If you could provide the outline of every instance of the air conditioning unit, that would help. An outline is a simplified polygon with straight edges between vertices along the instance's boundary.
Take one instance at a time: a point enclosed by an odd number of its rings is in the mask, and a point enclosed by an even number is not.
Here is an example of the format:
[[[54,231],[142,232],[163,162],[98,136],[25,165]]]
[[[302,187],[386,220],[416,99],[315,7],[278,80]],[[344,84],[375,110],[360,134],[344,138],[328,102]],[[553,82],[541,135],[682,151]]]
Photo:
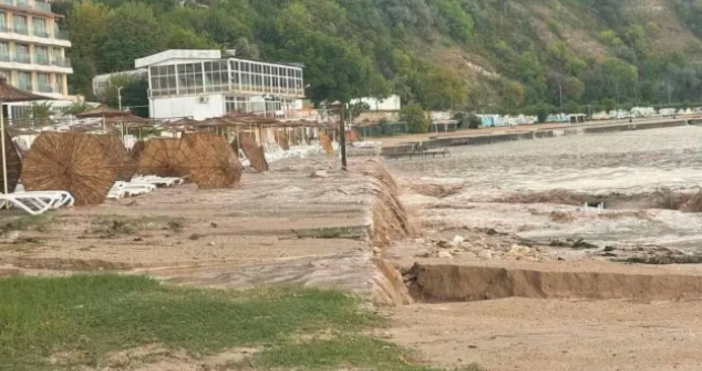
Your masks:
[[[205,104],[209,102],[209,97],[207,96],[202,96],[198,97],[198,102],[201,104]]]

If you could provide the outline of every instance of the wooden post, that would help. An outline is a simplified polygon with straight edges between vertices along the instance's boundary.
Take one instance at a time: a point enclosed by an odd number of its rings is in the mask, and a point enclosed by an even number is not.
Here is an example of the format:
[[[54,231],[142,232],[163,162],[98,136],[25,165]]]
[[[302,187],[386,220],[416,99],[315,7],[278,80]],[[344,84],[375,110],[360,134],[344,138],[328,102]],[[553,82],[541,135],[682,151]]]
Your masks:
[[[341,153],[342,171],[348,171],[347,164],[346,144],[345,129],[345,121],[344,117],[345,103],[342,102],[340,110],[340,121],[339,125],[340,131],[340,141],[339,139]]]

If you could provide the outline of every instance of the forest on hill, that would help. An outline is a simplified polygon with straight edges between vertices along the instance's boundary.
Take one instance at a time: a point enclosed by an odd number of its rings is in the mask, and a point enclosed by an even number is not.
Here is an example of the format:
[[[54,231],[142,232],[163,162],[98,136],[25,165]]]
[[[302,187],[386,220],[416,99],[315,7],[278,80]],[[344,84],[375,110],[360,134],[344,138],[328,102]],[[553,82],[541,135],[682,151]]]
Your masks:
[[[269,0],[213,0],[206,5],[192,1],[154,0],[76,0],[53,3],[54,11],[67,15],[60,26],[69,31],[72,46],[70,53],[75,73],[70,79],[71,92],[91,96],[91,78],[97,74],[132,69],[134,59],[172,48],[235,48],[239,55],[267,60],[304,63],[308,97],[313,101],[347,100],[354,97],[399,94],[405,103],[415,102],[429,110],[481,110],[527,112],[538,107],[557,107],[574,113],[587,105],[594,109],[612,109],[619,106],[691,104],[702,102],[702,0]],[[126,91],[125,105],[145,99],[145,90],[137,84]]]

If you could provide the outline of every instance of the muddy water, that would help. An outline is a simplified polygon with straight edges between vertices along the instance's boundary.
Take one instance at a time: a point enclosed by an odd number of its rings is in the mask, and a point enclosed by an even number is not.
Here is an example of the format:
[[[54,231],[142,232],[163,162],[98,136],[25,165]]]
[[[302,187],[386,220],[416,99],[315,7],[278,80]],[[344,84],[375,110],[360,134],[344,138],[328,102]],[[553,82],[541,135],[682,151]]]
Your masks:
[[[425,194],[409,190],[403,197],[403,202],[414,208],[428,231],[452,228],[492,228],[531,239],[546,241],[559,238],[583,238],[602,246],[613,245],[623,249],[660,245],[687,251],[702,249],[702,214],[668,210],[645,201],[666,192],[696,192],[702,185],[702,127],[682,127],[677,128],[499,143],[490,145],[452,148],[452,158],[421,161],[387,161],[388,165],[405,189],[416,189],[418,185],[438,184],[448,186],[458,186],[458,190],[448,195]],[[600,210],[582,207],[582,200],[613,200],[604,204],[617,208]],[[636,202],[615,202],[623,199]]]

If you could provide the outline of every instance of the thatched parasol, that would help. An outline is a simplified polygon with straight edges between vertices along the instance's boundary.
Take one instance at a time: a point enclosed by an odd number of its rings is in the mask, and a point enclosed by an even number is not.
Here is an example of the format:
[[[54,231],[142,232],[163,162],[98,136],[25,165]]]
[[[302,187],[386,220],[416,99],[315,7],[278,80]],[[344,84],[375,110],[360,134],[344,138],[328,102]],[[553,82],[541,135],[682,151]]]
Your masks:
[[[128,112],[108,107],[104,105],[100,105],[89,109],[84,112],[74,115],[79,118],[109,118],[124,117],[132,115],[130,112]]]
[[[256,142],[251,136],[247,135],[241,135],[240,142],[243,150],[250,162],[252,168],[259,172],[264,172],[269,170],[268,164],[265,158],[265,154],[262,146],[259,146]]]
[[[234,152],[224,137],[210,132],[205,132],[201,133],[194,133],[183,135],[190,148],[189,166],[189,173],[193,181],[197,184],[200,189],[222,189],[235,187],[239,185],[243,169],[238,157]]]
[[[330,157],[334,155],[334,150],[331,141],[329,137],[326,133],[320,133],[320,143],[324,149]]]
[[[184,139],[180,138],[156,138],[146,142],[145,147],[141,153],[137,173],[144,175],[154,175],[164,177],[185,177],[188,173],[188,162],[189,150],[188,145]]]
[[[68,191],[74,197],[76,205],[91,205],[103,203],[114,182],[114,175],[109,166],[109,162],[100,139],[94,135],[72,132],[61,133],[51,132],[44,132],[34,142],[25,160],[21,179],[27,191],[57,190]]]
[[[146,146],[146,141],[140,140],[138,141],[137,141],[129,151],[129,154],[137,163],[138,164],[141,158],[143,151]]]
[[[8,84],[5,76],[0,76],[0,107],[1,109],[3,103],[20,102],[44,100],[53,100],[52,98],[36,95],[30,92],[18,89]],[[2,165],[3,193],[7,194],[10,190],[9,183],[8,164],[9,158],[7,157],[8,151],[6,147],[6,135],[4,123],[4,118],[0,109],[0,152],[2,155]]]
[[[275,134],[276,140],[277,142],[283,150],[289,150],[290,148],[288,136],[285,132],[280,131],[276,131]]]
[[[104,148],[109,165],[115,176],[115,180],[129,182],[136,172],[138,164],[130,154],[118,138],[111,134],[106,134],[104,135],[97,135],[97,136]]]
[[[3,184],[7,184],[7,193],[11,193],[14,192],[20,176],[22,168],[22,161],[18,146],[16,146],[9,132],[5,132],[3,137],[4,141],[3,150],[4,148],[5,170],[2,175],[3,177]]]

